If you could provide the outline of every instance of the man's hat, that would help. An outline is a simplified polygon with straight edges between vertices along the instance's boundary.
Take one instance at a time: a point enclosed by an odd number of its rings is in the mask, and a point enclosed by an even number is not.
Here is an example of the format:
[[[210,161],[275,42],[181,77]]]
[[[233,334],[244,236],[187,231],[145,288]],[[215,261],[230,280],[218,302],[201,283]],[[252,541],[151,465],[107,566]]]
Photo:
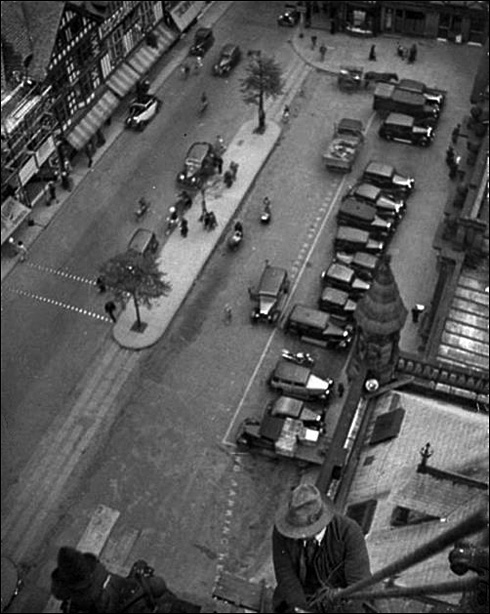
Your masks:
[[[313,484],[301,484],[293,490],[289,501],[281,506],[276,517],[276,528],[284,536],[295,539],[306,539],[312,537],[324,529],[334,517],[335,511],[333,504],[322,496],[319,490]]]
[[[92,574],[94,570],[96,560],[94,556],[89,554],[85,554],[71,547],[60,547],[57,559],[58,565],[56,572],[57,580],[73,588],[79,590],[90,585],[92,580]]]

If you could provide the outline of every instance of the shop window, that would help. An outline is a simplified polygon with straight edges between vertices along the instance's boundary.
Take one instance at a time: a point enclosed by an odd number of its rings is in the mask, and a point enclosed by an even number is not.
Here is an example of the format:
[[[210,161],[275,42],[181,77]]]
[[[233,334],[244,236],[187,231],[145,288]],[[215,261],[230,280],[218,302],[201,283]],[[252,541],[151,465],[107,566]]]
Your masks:
[[[485,40],[485,20],[480,17],[473,16],[470,21],[469,39],[468,37],[469,42],[473,42],[477,43],[484,44]]]
[[[115,65],[125,56],[123,38],[123,29],[120,25],[113,33],[109,40],[109,51],[111,59],[112,64]]]
[[[145,32],[151,29],[154,23],[153,3],[151,2],[145,1],[140,3],[140,24],[142,28],[143,32]]]
[[[404,26],[404,32],[406,33],[418,35],[423,35],[425,30],[425,14],[422,12],[410,11],[406,11],[405,15]]]

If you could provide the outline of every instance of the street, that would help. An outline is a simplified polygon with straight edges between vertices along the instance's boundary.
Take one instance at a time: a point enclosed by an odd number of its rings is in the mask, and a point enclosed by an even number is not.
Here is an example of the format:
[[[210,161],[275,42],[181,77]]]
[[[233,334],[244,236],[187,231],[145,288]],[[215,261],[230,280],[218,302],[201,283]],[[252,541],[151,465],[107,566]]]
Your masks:
[[[15,268],[2,292],[2,410],[9,439],[2,440],[2,500],[44,432],[76,400],[85,373],[113,343],[103,308],[105,298],[94,285],[100,263],[124,249],[136,226],[132,215],[140,195],[149,199],[153,206],[143,224],[164,240],[165,218],[176,193],[175,179],[189,146],[198,139],[213,142],[218,133],[228,142],[245,120],[255,116],[256,110],[242,103],[238,82],[250,48],[273,54],[286,72],[297,69],[302,81],[292,102],[290,120],[277,147],[242,204],[239,216],[246,236],[235,254],[222,241],[165,336],[153,348],[139,353],[119,399],[120,414],[45,549],[44,560],[54,560],[56,549],[77,529],[82,530],[93,508],[100,503],[121,511],[121,531],[138,530],[137,551],[162,573],[173,590],[193,595],[209,595],[220,568],[257,578],[269,573],[261,566],[269,551],[269,535],[278,498],[300,479],[298,468],[288,461],[274,462],[250,456],[236,456],[232,446],[238,425],[246,417],[259,416],[272,396],[265,382],[283,348],[311,351],[317,358],[317,372],[336,379],[348,354],[307,346],[264,324],[251,325],[248,287],[256,284],[266,260],[290,270],[294,290],[287,306],[299,302],[316,307],[320,289],[320,272],[331,262],[338,201],[371,158],[389,161],[401,172],[415,176],[417,188],[408,203],[408,212],[390,246],[392,268],[406,306],[429,301],[436,278],[436,258],[431,245],[451,187],[443,157],[451,130],[467,107],[472,75],[462,71],[442,75],[437,85],[451,90],[432,146],[426,149],[382,141],[376,134],[380,119],[372,115],[372,92],[340,93],[335,78],[301,63],[288,41],[292,32],[276,27],[276,17],[283,3],[237,2],[214,27],[216,43],[205,59],[201,73],[183,80],[177,70],[158,92],[164,102],[161,112],[142,134],[124,131],[35,245],[26,264]],[[368,129],[365,145],[351,175],[336,175],[323,168],[321,154],[341,117],[360,118]],[[245,54],[241,64],[226,80],[211,77],[211,66],[223,43],[236,40]],[[259,221],[262,199],[267,195],[272,201],[272,225],[263,227]],[[211,103],[206,115],[197,118],[200,95],[205,90]],[[188,215],[189,225],[198,224],[199,197]],[[232,305],[231,323],[224,322],[224,304]],[[409,342],[402,332],[402,347]]]

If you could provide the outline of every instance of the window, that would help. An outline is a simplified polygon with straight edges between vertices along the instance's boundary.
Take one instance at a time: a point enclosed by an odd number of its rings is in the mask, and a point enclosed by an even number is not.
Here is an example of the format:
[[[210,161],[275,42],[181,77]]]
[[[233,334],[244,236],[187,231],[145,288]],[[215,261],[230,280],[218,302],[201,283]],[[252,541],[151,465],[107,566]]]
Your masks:
[[[109,51],[111,59],[112,64],[115,65],[119,63],[119,60],[123,59],[125,54],[124,51],[123,34],[124,34],[122,26],[119,26],[113,33],[109,40]]]
[[[368,533],[371,527],[378,500],[373,499],[360,503],[351,505],[347,508],[346,515],[357,522],[361,528],[365,536]]]
[[[404,417],[405,411],[402,407],[397,409],[383,414],[377,417],[371,437],[370,441],[370,445],[375,445],[393,438],[398,437]]]

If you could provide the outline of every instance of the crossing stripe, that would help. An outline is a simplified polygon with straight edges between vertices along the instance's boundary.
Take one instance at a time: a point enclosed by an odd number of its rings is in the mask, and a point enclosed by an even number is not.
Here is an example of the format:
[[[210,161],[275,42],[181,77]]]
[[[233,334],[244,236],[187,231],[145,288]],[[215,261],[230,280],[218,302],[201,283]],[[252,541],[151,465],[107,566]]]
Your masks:
[[[28,261],[26,261],[26,265],[35,270],[59,276],[70,280],[79,282],[84,283],[95,286],[96,284],[95,279],[89,278],[71,273],[71,272],[60,268],[56,269],[55,268],[39,264]]]

